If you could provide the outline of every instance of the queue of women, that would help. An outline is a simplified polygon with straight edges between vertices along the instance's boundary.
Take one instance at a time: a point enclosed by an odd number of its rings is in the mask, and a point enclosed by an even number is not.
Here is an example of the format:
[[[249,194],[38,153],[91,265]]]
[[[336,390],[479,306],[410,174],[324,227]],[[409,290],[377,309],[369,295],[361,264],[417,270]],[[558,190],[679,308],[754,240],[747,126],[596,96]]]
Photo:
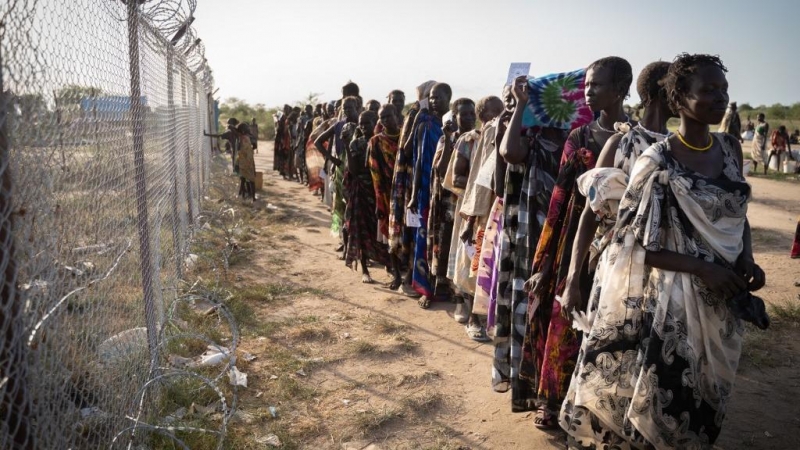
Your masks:
[[[495,392],[510,392],[513,412],[536,411],[533,424],[540,429],[563,428],[571,449],[709,448],[719,436],[740,359],[745,320],[765,329],[769,323],[762,300],[750,294],[765,285],[765,274],[754,261],[746,209],[752,193],[742,174],[743,158],[738,136],[708,131],[722,120],[729,102],[726,67],[717,56],[681,54],[672,63],[654,62],[642,69],[635,86],[644,108],[638,123],[625,114],[623,106],[634,78],[630,64],[620,57],[601,58],[584,69],[537,78],[520,76],[497,96],[454,99],[447,83],[428,81],[417,87],[417,99],[403,116],[404,93],[393,90],[386,104],[362,101],[355,83],[345,85],[342,100],[302,112],[288,109],[277,123],[275,166],[287,179],[297,175],[331,207],[333,234],[339,237],[341,257],[351,268],[360,265],[362,283],[373,283],[368,267],[382,264],[392,276],[391,289],[417,298],[422,309],[442,299],[455,302],[454,320],[465,324],[469,339],[492,342],[495,348],[490,381]],[[668,133],[667,119],[680,117],[679,130]]]

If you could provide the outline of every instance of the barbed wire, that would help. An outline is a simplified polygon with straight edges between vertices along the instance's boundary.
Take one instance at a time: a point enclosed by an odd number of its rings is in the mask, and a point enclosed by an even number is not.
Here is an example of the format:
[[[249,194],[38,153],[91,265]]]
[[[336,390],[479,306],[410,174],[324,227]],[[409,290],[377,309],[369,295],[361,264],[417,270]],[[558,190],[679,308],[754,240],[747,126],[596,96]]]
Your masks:
[[[212,435],[220,449],[237,404],[237,385],[226,380],[236,374],[237,326],[219,284],[227,270],[229,246],[203,254],[221,268],[212,284],[185,281],[193,275],[185,260],[201,221],[209,226],[227,225],[228,219],[201,204],[209,182],[211,145],[201,132],[216,126],[212,111],[214,78],[205,56],[205,47],[192,27],[197,0],[79,0],[48,3],[35,0],[11,0],[0,5],[0,242],[6,251],[1,260],[4,274],[0,295],[0,448],[133,448],[166,439],[185,449],[187,434]],[[190,405],[199,409],[219,411],[217,423],[176,412],[183,409],[172,391],[183,386],[209,393],[204,398],[217,403]],[[212,336],[195,324],[216,316]],[[195,354],[205,348],[213,357]],[[199,312],[200,303],[211,306]]]

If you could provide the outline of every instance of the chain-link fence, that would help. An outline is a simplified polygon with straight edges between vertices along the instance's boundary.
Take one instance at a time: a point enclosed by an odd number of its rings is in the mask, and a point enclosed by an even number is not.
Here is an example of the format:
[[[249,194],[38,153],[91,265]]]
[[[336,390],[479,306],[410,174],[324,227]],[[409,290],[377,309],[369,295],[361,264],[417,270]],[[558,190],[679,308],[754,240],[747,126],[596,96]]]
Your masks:
[[[175,435],[182,429],[154,412],[169,378],[195,378],[221,398],[223,424],[211,433],[222,437],[232,407],[212,377],[175,368],[166,362],[165,345],[191,330],[169,331],[176,300],[188,294],[180,285],[190,239],[209,174],[211,144],[202,132],[213,128],[209,106],[213,81],[200,41],[191,27],[196,0],[81,0],[61,1],[9,0],[0,2],[0,239],[3,247],[0,313],[0,448],[38,449],[151,448],[154,434],[174,441],[169,448],[187,448]]]

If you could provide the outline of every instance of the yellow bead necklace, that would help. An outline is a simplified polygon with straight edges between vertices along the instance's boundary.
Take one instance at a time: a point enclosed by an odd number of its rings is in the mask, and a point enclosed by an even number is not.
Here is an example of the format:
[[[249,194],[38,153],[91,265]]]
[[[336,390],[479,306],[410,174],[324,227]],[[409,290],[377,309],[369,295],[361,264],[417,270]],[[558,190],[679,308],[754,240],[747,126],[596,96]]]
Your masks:
[[[681,143],[689,149],[695,151],[703,152],[708,150],[712,148],[714,142],[713,138],[709,132],[709,142],[707,146],[701,148],[693,146],[688,143],[680,132],[676,132],[677,135]]]

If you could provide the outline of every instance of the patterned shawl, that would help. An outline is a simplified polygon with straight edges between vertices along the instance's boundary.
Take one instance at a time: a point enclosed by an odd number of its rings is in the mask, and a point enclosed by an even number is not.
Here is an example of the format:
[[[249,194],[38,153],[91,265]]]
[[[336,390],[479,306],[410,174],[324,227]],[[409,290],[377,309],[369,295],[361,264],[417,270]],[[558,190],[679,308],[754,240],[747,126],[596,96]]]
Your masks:
[[[375,192],[372,182],[372,176],[366,164],[368,142],[362,135],[351,142],[347,156],[350,166],[359,168],[359,173],[356,174],[347,170],[344,175],[343,186],[346,200],[345,221],[345,227],[348,233],[348,241],[345,253],[345,262],[348,266],[364,257],[384,265],[388,264],[386,253],[377,251],[376,242],[376,236],[377,224],[375,210]]]
[[[614,252],[602,281],[597,315],[582,345],[569,394],[561,411],[560,422],[573,441],[585,445],[613,445],[617,448],[651,445],[658,449],[711,447],[718,437],[732,390],[741,350],[743,326],[732,314],[726,300],[711,292],[700,279],[689,273],[668,271],[644,265],[646,251],[667,250],[698,258],[730,268],[743,250],[743,235],[750,189],[744,180],[730,144],[721,134],[715,138],[722,142],[724,161],[722,177],[712,179],[693,172],[674,159],[667,141],[653,145],[641,155],[633,169],[630,181],[620,205],[614,240],[606,252]]]
[[[392,137],[383,132],[371,138],[369,143],[367,164],[371,174],[376,202],[377,230],[377,239],[380,244],[389,244],[389,221],[392,184],[395,162],[398,150],[398,136]]]
[[[320,171],[325,167],[325,158],[314,145],[314,141],[334,123],[334,119],[330,119],[319,124],[311,133],[306,143],[306,150],[305,157],[308,174],[308,184],[309,190],[316,190],[324,187],[324,182],[320,176]],[[327,143],[324,144],[327,150]]]

